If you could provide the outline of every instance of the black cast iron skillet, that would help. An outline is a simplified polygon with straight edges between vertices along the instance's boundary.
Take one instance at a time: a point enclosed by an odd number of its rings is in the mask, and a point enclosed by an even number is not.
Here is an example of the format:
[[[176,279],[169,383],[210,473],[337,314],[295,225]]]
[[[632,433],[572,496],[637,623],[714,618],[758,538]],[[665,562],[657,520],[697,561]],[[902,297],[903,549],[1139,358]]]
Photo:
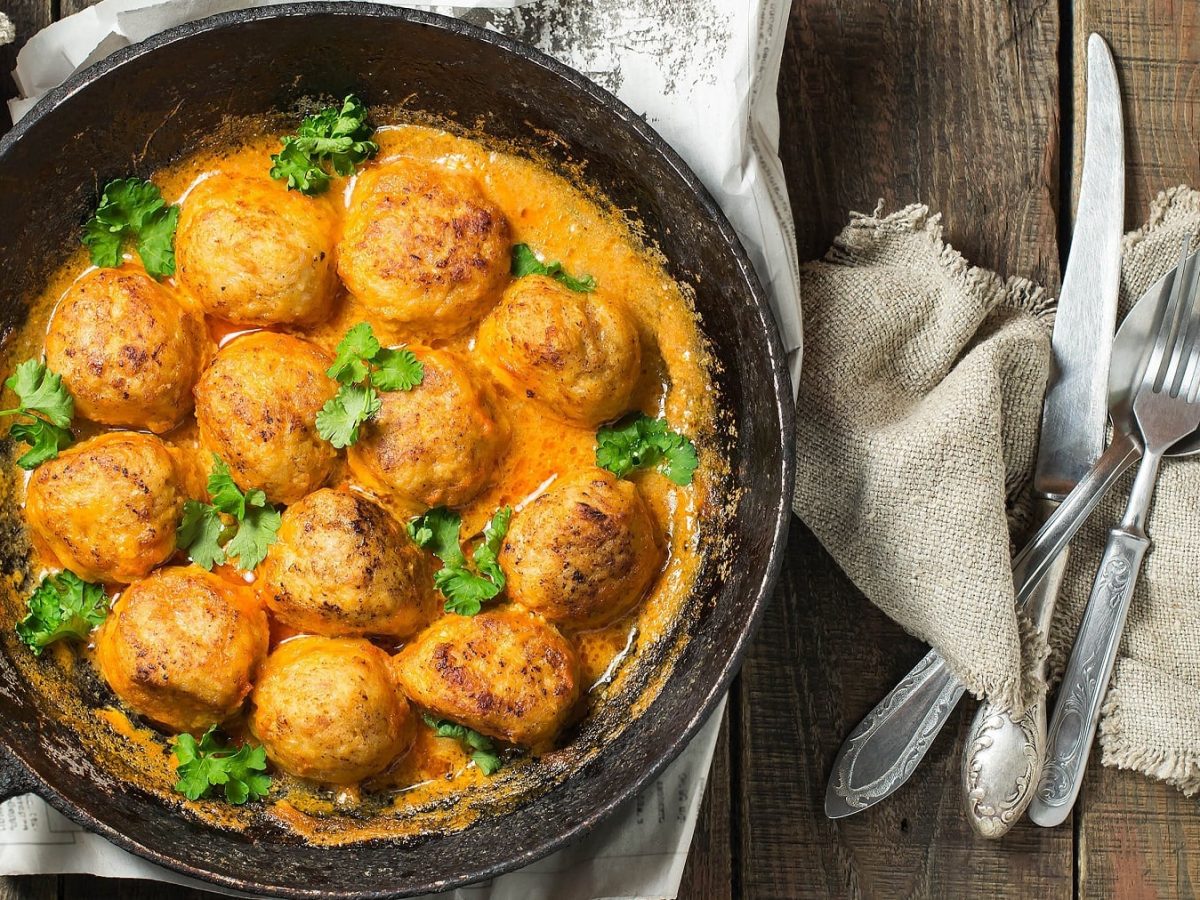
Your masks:
[[[782,559],[790,506],[792,405],[784,354],[766,298],[729,223],[686,165],[635,113],[593,83],[527,46],[454,20],[423,13],[358,3],[313,3],[228,13],[166,32],[78,74],[36,106],[0,143],[0,325],[8,335],[24,321],[27,302],[70,251],[101,186],[111,177],[149,173],[195,148],[225,118],[288,109],[302,97],[357,92],[370,104],[398,104],[451,117],[501,139],[533,145],[564,164],[586,162],[586,180],[643,222],[647,238],[663,250],[672,276],[693,287],[704,333],[719,364],[716,380],[724,413],[716,443],[731,462],[724,550],[709,555],[671,637],[681,651],[652,647],[642,654],[640,687],[652,683],[658,667],[673,666],[664,688],[636,720],[620,697],[582,727],[558,762],[562,774],[515,808],[490,808],[467,830],[406,841],[370,841],[333,848],[311,847],[269,820],[241,831],[215,828],[105,769],[90,746],[56,716],[54,704],[18,673],[11,639],[0,646],[0,798],[33,790],[83,826],[156,863],[227,888],[285,897],[392,897],[445,889],[518,868],[584,834],[652,779],[684,747],[731,682],[770,593]],[[0,509],[0,559],[7,572],[22,571],[24,539],[16,509]]]

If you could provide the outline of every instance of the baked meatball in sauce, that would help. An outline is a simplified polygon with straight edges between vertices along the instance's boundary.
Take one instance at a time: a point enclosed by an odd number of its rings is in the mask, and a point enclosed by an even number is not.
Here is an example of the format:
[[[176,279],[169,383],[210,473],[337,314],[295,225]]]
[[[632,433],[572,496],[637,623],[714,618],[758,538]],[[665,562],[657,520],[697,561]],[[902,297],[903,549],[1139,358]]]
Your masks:
[[[174,732],[199,733],[238,714],[268,649],[267,616],[249,589],[195,566],[162,569],[129,587],[117,601],[97,638],[96,660],[103,677],[118,696],[142,716]]]
[[[319,489],[285,510],[277,538],[257,572],[257,585],[269,610],[278,620],[299,631],[323,635],[375,635],[403,639],[415,633],[436,615],[440,606],[432,588],[432,569],[425,557],[391,515],[362,495],[347,490]]]
[[[242,490],[261,488],[272,502],[291,504],[321,485],[332,470],[337,451],[319,436],[315,425],[317,412],[336,393],[336,383],[325,374],[331,360],[319,347],[295,337],[271,332],[259,332],[236,338],[223,347],[196,387],[196,414],[202,446],[226,462],[235,481]]]
[[[202,317],[180,302],[174,291],[130,264],[116,269],[98,269],[86,273],[66,291],[50,322],[45,341],[47,367],[60,374],[75,400],[76,413],[98,423],[166,432],[181,422],[193,410],[192,390],[212,350]]]
[[[602,626],[620,617],[637,605],[660,570],[664,558],[653,520],[634,483],[619,479],[605,470],[591,469],[563,478],[514,516],[501,550],[500,563],[507,576],[510,598],[556,623],[575,628]]]
[[[553,626],[534,614],[510,607],[500,607],[472,616],[446,615],[424,631],[397,656],[396,665],[401,685],[412,701],[444,718],[465,724],[482,733],[522,746],[538,748],[551,741],[568,719],[580,693],[579,663],[572,646]]]
[[[128,583],[144,576],[176,552],[176,528],[186,499],[175,458],[161,440],[152,435],[134,432],[108,432],[92,438],[61,453],[32,472],[27,486],[25,514],[29,528],[53,553],[60,564],[89,582]]]
[[[398,691],[388,655],[366,640],[307,636],[284,641],[269,657],[253,691],[250,727],[273,763],[295,776],[323,783],[347,786],[383,771],[407,749],[412,739],[414,725],[408,703]]]
[[[325,198],[308,198],[266,177],[215,174],[199,182],[186,197],[180,215],[176,239],[179,281],[211,315],[232,323],[252,325],[313,324],[329,316],[338,285],[335,263],[336,223],[334,209]]]
[[[363,426],[360,440],[349,448],[348,459],[352,473],[363,485],[405,510],[417,513],[438,505],[459,506],[471,500],[495,477],[497,465],[508,443],[509,430],[497,413],[493,392],[477,371],[455,352],[414,348],[424,367],[423,382],[411,390],[380,393],[381,407],[377,415]]]
[[[516,279],[505,291],[498,306],[487,315],[479,330],[477,350],[502,380],[519,393],[540,401],[551,415],[583,426],[594,426],[616,418],[630,408],[630,400],[641,370],[641,346],[636,326],[622,304],[597,293],[573,291],[548,276],[532,275]]]
[[[510,265],[510,229],[503,212],[486,197],[471,175],[410,159],[400,159],[367,168],[356,182],[338,250],[338,271],[352,294],[375,316],[411,327],[427,337],[458,333],[477,321],[495,301],[508,276]]]

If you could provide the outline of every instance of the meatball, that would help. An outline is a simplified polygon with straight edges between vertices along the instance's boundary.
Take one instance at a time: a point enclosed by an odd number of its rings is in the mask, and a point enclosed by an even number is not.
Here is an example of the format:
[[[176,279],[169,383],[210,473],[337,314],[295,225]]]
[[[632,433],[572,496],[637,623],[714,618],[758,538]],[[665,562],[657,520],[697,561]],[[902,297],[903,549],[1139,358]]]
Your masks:
[[[320,437],[315,426],[317,412],[336,393],[337,384],[325,374],[331,360],[316,346],[294,337],[268,332],[259,332],[236,339],[221,350],[196,387],[196,413],[202,445],[228,463],[234,480],[243,490],[262,488],[271,501],[290,504],[321,485],[330,474],[336,455],[332,446]]]
[[[269,656],[252,695],[251,729],[264,748],[271,761],[292,775],[328,784],[350,784],[381,772],[408,749],[414,732],[409,705],[398,691],[387,654],[365,640],[308,636],[285,641]]]
[[[516,602],[558,624],[577,628],[601,626],[615,620],[637,605],[662,564],[663,554],[651,516],[635,485],[601,469],[591,469],[560,480],[516,515],[501,548],[500,563],[507,577],[508,595]]]
[[[313,324],[328,317],[338,285],[334,260],[336,223],[333,209],[325,198],[309,198],[288,190],[276,182],[261,178],[218,174],[201,181],[186,198],[179,219],[176,240],[179,281],[211,315],[239,324],[260,325],[283,323],[295,325]]]
[[[199,733],[238,713],[268,649],[268,627],[266,615],[250,589],[194,566],[163,569],[129,587],[121,596],[98,634],[96,660],[103,677],[118,696],[142,716],[173,731]]]
[[[395,662],[401,686],[413,701],[441,716],[466,725],[482,733],[520,745],[538,747],[550,741],[564,724],[580,694],[579,662],[571,645],[554,627],[533,614],[510,607],[487,611],[473,617],[446,614],[401,651]]]
[[[425,557],[388,513],[361,495],[343,490],[321,489],[285,510],[277,537],[257,575],[262,597],[275,618],[300,631],[332,636],[372,634],[405,639],[428,623],[436,614],[437,605],[432,588],[432,574]]]
[[[448,351],[420,350],[416,353],[424,365],[424,381],[411,391],[381,392],[381,410],[363,426],[359,441],[349,448],[348,459],[352,472],[364,485],[404,506],[420,509],[441,505],[458,506],[467,503],[491,481],[510,434],[497,415],[492,394],[463,359]]]
[[[527,396],[539,400],[553,414],[568,421],[590,427],[615,418],[627,410],[640,373],[641,349],[637,328],[623,305],[598,294],[572,291],[550,277],[535,275],[517,279],[506,289],[498,306],[487,315],[479,329],[478,346],[481,357],[488,360],[500,378]]]
[[[487,311],[508,277],[510,265],[510,229],[503,213],[486,197],[473,177],[411,160],[400,160],[365,171],[354,189],[338,254],[338,269],[347,287],[373,314],[429,335],[449,335],[467,328]]]
[[[61,564],[86,580],[111,583],[129,583],[142,577],[171,556],[176,548],[176,530],[186,498],[175,459],[160,439],[151,435],[134,432],[110,432],[93,438],[67,450],[31,472],[26,492],[26,519],[33,534],[51,549]]]
[[[68,291],[53,314],[46,337],[47,367],[60,374],[75,400],[77,413],[102,424],[142,428],[159,433],[170,430],[191,412],[193,388],[210,354],[210,342],[201,316],[180,303],[173,291],[132,266],[113,269],[97,269],[80,278]]]

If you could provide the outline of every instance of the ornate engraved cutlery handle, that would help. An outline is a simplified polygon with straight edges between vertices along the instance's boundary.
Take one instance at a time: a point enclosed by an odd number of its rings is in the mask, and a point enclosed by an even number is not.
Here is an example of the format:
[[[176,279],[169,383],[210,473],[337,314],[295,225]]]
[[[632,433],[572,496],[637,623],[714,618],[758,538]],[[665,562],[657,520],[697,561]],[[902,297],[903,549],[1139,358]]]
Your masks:
[[[1101,704],[1110,679],[1139,569],[1150,542],[1143,530],[1122,525],[1112,530],[1059,692],[1048,734],[1046,758],[1038,788],[1029,809],[1030,818],[1040,826],[1059,825],[1068,816],[1080,789],[1092,743],[1096,732]]]

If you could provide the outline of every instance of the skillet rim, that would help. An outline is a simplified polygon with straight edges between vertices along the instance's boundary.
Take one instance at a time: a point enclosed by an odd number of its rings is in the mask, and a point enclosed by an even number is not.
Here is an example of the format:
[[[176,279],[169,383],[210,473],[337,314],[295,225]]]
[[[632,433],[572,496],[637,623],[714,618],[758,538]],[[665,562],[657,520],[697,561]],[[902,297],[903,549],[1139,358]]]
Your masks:
[[[328,15],[365,18],[392,18],[449,32],[488,45],[541,67],[621,120],[649,150],[659,156],[699,203],[734,258],[766,338],[773,408],[778,421],[783,492],[776,507],[765,571],[720,674],[685,723],[642,771],[559,833],[535,846],[445,879],[435,879],[423,890],[325,890],[251,883],[234,876],[197,867],[127,836],[64,797],[0,736],[0,800],[26,792],[36,793],[65,815],[125,850],[171,871],[224,888],[286,898],[345,898],[349,900],[376,900],[453,889],[519,869],[583,837],[641,791],[672,762],[706,722],[736,676],[772,596],[782,568],[791,516],[790,499],[796,465],[790,442],[794,421],[794,402],[786,354],[772,309],[747,253],[728,218],[686,162],[646,121],[618,98],[577,71],[517,39],[441,14],[356,0],[325,0],[232,10],[179,25],[117,51],[72,76],[42,98],[0,140],[0,166],[10,150],[38,122],[55,113],[64,100],[131,61],[161,51],[180,40],[260,20]]]

